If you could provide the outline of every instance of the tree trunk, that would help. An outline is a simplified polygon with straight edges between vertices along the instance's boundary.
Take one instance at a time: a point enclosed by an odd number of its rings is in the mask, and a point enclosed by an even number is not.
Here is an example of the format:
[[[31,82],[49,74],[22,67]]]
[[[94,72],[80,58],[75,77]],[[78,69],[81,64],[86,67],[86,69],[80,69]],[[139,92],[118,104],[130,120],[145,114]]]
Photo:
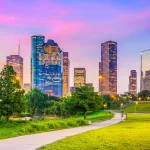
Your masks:
[[[86,113],[88,112],[84,112],[84,119],[86,119]]]
[[[9,116],[6,116],[6,120],[9,121]]]

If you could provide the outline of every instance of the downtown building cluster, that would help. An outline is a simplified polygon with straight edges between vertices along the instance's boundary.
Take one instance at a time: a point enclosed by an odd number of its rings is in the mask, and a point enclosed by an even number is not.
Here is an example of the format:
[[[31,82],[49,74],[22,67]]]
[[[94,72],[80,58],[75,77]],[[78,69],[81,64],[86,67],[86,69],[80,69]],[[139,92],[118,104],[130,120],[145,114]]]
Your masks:
[[[8,56],[6,61],[7,65],[12,65],[17,75],[17,77],[20,82],[22,88],[27,92],[32,88],[36,88],[49,95],[54,96],[67,96],[70,92],[74,92],[76,87],[82,86],[86,84],[94,90],[93,83],[86,83],[86,68],[74,68],[74,86],[70,87],[69,83],[70,73],[70,63],[69,56],[68,52],[64,52],[54,40],[49,39],[45,42],[45,36],[41,35],[32,35],[31,38],[31,83],[23,83],[23,59],[20,55],[20,44],[17,50],[19,50],[18,55],[12,55]],[[117,94],[117,42],[112,41],[108,41],[101,44],[101,59],[99,63],[99,72],[98,74],[99,88],[98,92],[103,95],[108,94],[116,96]],[[149,65],[150,61],[150,50],[145,51],[141,52],[141,73],[140,86],[140,90],[150,90],[150,69]],[[131,70],[129,78],[129,82],[128,91],[136,96],[137,93],[137,74],[136,70]]]

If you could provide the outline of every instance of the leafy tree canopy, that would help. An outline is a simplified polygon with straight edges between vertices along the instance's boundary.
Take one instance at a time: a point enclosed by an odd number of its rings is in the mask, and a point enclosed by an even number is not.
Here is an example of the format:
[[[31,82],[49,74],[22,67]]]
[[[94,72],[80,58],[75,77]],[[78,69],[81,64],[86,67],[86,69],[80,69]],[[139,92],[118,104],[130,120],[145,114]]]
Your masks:
[[[14,71],[12,66],[6,65],[0,73],[0,115],[3,116],[5,116],[9,121],[9,117],[16,113],[20,113],[24,111],[25,109],[25,105],[23,99],[24,94],[24,90],[21,90],[21,87],[18,78],[17,79],[16,75],[15,71]]]

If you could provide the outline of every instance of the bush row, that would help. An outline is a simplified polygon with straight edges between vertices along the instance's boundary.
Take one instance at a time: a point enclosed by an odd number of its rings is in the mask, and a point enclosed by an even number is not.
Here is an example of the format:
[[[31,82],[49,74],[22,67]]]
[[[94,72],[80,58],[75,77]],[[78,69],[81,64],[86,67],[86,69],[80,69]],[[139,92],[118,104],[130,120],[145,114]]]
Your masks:
[[[46,131],[60,129],[74,127],[76,127],[84,125],[88,125],[88,121],[87,120],[79,119],[78,120],[74,120],[60,121],[51,122],[51,121],[44,123],[38,123],[34,122],[29,125],[25,127],[20,129],[20,134],[23,133],[23,134],[26,133],[33,133],[41,131]]]

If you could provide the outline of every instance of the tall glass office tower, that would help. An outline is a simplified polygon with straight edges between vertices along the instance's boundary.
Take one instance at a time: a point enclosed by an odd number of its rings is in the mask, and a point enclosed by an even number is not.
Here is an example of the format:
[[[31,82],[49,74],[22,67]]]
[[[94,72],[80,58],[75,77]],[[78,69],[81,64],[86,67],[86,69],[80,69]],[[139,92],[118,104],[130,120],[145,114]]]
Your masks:
[[[144,50],[146,51],[142,51],[141,54],[141,77],[140,84],[140,88],[141,92],[143,90],[150,90],[150,50]]]
[[[129,92],[135,95],[137,94],[137,74],[136,70],[132,70],[130,71],[129,82]]]
[[[43,68],[39,68],[41,67],[39,64],[39,56],[42,52],[43,54],[43,46],[45,39],[46,38],[42,35],[33,35],[31,38],[31,84],[32,86],[30,87],[34,88],[38,88],[39,82],[39,71]]]
[[[101,94],[105,94],[116,95],[117,93],[117,43],[113,41],[108,41],[106,42],[101,44],[101,62],[99,64],[99,90]]]
[[[32,88],[37,88],[41,90],[43,92],[53,96],[61,96],[62,94],[62,52],[57,43],[56,43],[52,40],[48,40],[47,43],[44,43],[44,36],[38,35],[34,35],[36,36],[32,36],[32,78]]]
[[[11,65],[16,73],[17,77],[19,80],[21,87],[22,89],[23,87],[23,58],[21,56],[17,55],[9,55],[11,56],[7,56],[6,64],[9,65]]]

